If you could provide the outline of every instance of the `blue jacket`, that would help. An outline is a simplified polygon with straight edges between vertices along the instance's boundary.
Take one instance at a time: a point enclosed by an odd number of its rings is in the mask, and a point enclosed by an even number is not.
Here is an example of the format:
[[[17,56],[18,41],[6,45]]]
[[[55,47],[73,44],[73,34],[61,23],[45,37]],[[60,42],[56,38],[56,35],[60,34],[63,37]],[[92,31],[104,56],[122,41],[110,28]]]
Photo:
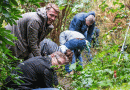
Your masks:
[[[84,12],[76,14],[72,20],[70,24],[69,30],[76,31],[80,32],[81,33],[85,36],[86,40],[89,40],[87,41],[91,42],[92,38],[93,31],[95,26],[95,22],[90,26],[89,27],[87,26],[85,22],[85,18],[89,16],[90,15],[94,15],[95,17],[95,12],[92,11],[88,13],[84,13]],[[87,30],[88,27],[88,31]]]

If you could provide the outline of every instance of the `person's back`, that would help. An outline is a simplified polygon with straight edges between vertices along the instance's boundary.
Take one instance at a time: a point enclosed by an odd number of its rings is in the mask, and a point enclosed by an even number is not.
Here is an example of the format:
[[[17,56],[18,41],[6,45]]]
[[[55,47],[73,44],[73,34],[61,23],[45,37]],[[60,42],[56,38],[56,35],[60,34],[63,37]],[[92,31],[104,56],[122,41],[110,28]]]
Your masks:
[[[12,81],[10,77],[7,78],[6,81],[7,82],[9,83],[5,84],[6,87],[11,87],[15,89],[29,89],[40,88],[38,87],[43,88],[52,88],[53,86],[53,84],[58,85],[58,81],[56,77],[57,77],[55,72],[54,71],[51,67],[51,61],[50,63],[51,58],[47,57],[41,57],[37,56],[39,57],[34,57],[29,59],[18,65],[18,68],[20,68],[19,71],[23,72],[21,73],[17,72],[18,70],[13,71],[12,73],[20,75],[19,76],[18,78],[21,80],[23,80],[23,82],[19,81],[18,82],[22,85],[18,85]],[[52,81],[55,80],[55,82]]]
[[[58,45],[54,42],[49,39],[47,39],[45,38],[44,40],[40,42],[41,52],[41,54],[42,56],[49,55],[57,51],[60,51],[60,49]]]
[[[60,37],[59,35],[59,39],[60,45],[64,45],[67,41],[78,38],[79,39],[85,39],[84,35],[82,33],[75,31],[66,30],[66,31],[61,32]]]
[[[95,12],[92,11],[88,13],[83,12],[76,14],[72,20],[69,27],[69,30],[76,31],[80,31],[78,32],[83,33],[86,31],[84,31],[86,27],[84,26],[86,26],[85,19],[86,18],[90,15],[91,15],[95,16]]]
[[[17,25],[10,26],[10,24],[9,24],[6,26],[4,27],[8,30],[11,30],[11,33],[15,35],[17,38],[18,36],[18,42],[19,42],[24,45],[25,48],[27,46],[29,42],[28,41],[29,35],[27,35],[31,32],[27,30],[31,27],[29,27],[33,22],[35,26],[34,26],[31,28],[35,27],[35,28],[39,27],[39,25],[35,23],[38,22],[40,23],[38,24],[42,24],[42,20],[41,19],[37,14],[36,12],[28,12],[30,13],[26,13],[22,15],[22,18],[18,18],[20,19],[16,21]]]

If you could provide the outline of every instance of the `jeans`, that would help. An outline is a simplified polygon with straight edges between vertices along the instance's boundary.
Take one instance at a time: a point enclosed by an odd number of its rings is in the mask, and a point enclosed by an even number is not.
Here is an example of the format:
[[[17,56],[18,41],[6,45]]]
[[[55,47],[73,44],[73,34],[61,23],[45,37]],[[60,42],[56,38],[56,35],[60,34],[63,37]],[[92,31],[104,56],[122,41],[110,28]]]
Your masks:
[[[74,52],[72,59],[71,65],[72,64],[74,64],[77,60],[78,58],[79,60],[79,64],[82,65],[82,68],[83,66],[82,62],[83,63],[82,55],[81,57],[81,51],[85,48],[86,44],[85,40],[72,39],[72,40],[67,41],[65,44],[66,47]],[[72,71],[72,70],[69,69],[69,65],[70,66],[68,63],[65,67],[65,69],[68,73]]]

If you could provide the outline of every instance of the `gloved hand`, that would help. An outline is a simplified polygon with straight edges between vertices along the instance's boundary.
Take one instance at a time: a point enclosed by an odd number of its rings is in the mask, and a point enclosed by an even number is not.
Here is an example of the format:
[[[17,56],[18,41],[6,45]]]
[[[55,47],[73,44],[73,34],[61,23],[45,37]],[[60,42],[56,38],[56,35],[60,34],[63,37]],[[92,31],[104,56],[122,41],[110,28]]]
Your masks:
[[[86,41],[86,49],[89,51],[91,47],[90,42],[88,40],[84,40]]]
[[[62,46],[59,46],[61,52],[65,54],[67,49],[69,49],[64,45],[60,45]]]

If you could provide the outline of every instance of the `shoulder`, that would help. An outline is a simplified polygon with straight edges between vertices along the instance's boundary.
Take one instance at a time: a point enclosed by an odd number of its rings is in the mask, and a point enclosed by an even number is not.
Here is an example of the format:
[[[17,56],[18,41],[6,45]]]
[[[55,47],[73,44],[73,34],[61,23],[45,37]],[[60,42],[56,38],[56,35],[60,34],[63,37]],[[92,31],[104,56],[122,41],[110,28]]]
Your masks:
[[[29,13],[25,13],[21,15],[23,19],[24,18],[27,19],[31,19],[31,20],[39,18],[39,17],[36,12],[27,12]]]
[[[44,39],[40,42],[41,44],[51,42],[51,39],[47,38]]]
[[[95,12],[93,11],[91,11],[86,14],[87,16],[92,15],[95,17]]]
[[[29,64],[33,62],[35,63],[36,62],[39,60],[40,60],[41,57],[39,56],[35,56],[37,57],[33,57],[26,60],[19,64],[20,65],[21,64],[25,64],[23,65],[28,64]]]
[[[84,14],[86,13],[82,12],[75,15],[76,20],[77,19],[82,20],[84,18]]]
[[[28,23],[28,24],[32,23],[36,24],[35,23],[41,24],[42,22],[42,20],[39,15],[35,12],[31,12],[23,14],[22,13],[22,18],[20,19],[23,23],[23,21]]]
[[[71,33],[71,31],[70,30],[66,30],[60,33],[62,34],[59,35],[65,35]]]

